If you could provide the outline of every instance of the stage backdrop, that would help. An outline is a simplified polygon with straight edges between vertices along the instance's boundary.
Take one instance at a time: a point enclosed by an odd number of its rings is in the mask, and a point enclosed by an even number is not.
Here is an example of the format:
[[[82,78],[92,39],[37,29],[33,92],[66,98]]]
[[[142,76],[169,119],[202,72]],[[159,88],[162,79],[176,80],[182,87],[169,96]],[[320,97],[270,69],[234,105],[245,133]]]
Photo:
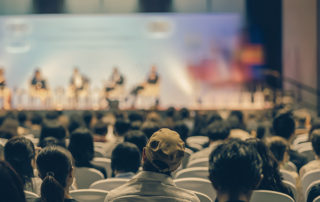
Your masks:
[[[190,106],[200,97],[205,95],[214,86],[243,83],[256,76],[251,68],[252,63],[261,63],[259,52],[259,47],[248,47],[242,35],[242,20],[240,16],[235,14],[132,14],[126,15],[48,15],[8,16],[0,17],[0,66],[4,67],[9,88],[22,88],[27,89],[34,70],[39,68],[48,82],[50,89],[68,86],[72,70],[76,65],[90,80],[91,88],[102,88],[105,81],[109,78],[114,66],[118,67],[125,77],[126,88],[128,92],[136,85],[144,81],[152,65],[157,66],[161,80],[160,101],[164,106],[173,105],[180,106],[185,105]],[[251,49],[255,54],[250,54]]]

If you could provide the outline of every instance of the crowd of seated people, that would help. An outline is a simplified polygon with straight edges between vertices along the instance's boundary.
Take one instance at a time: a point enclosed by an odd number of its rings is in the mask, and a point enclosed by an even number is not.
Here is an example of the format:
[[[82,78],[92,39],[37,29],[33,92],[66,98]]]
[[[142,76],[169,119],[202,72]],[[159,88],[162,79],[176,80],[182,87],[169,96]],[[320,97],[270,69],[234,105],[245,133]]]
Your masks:
[[[151,198],[164,197],[174,201],[199,201],[197,194],[198,190],[185,190],[174,183],[176,173],[187,168],[193,162],[204,158],[206,162],[206,180],[210,181],[216,196],[213,200],[220,202],[229,201],[249,201],[255,190],[268,190],[282,193],[296,201],[311,201],[320,195],[320,183],[316,184],[307,191],[303,179],[309,172],[320,170],[320,122],[315,118],[311,119],[310,112],[301,113],[284,106],[270,110],[244,112],[235,110],[228,113],[216,111],[190,111],[185,108],[178,110],[172,107],[165,111],[150,110],[130,111],[78,111],[72,112],[50,111],[46,112],[12,111],[0,113],[0,182],[10,179],[10,186],[15,186],[16,195],[12,197],[8,191],[8,202],[13,197],[22,197],[18,201],[75,201],[70,193],[78,188],[74,171],[80,168],[96,169],[104,178],[119,179],[129,179],[120,187],[116,187],[107,194],[105,201],[130,201],[130,196],[146,202]],[[34,199],[26,198],[19,188],[39,195]],[[294,178],[293,186],[288,186],[285,173]],[[111,163],[102,165],[95,162],[99,158]]]

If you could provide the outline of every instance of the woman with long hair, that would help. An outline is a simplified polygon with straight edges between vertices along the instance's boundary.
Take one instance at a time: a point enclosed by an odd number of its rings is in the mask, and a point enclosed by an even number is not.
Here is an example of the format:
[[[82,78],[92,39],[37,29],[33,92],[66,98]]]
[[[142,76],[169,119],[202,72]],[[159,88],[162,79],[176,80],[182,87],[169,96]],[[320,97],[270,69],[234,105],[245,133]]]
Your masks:
[[[72,163],[72,157],[69,151],[61,147],[57,146],[48,146],[41,151],[38,156],[36,162],[40,177],[43,181],[41,187],[41,198],[34,201],[39,202],[74,202],[77,200],[72,199],[69,193],[69,188],[72,184],[74,179]]]
[[[30,140],[23,137],[14,137],[9,140],[5,145],[4,150],[4,155],[5,159],[13,168],[17,173],[21,179],[25,190],[40,194],[41,179],[34,176],[33,167],[35,160],[35,148],[33,144]]]

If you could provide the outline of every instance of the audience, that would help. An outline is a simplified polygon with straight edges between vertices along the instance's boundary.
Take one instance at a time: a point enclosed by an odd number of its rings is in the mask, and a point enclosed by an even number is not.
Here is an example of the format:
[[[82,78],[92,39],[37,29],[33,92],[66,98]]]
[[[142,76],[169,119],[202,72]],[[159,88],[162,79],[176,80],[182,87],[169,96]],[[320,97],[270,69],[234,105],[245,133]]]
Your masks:
[[[0,161],[0,198],[1,202],[26,202],[25,195],[23,189],[23,185],[20,178],[19,177],[12,167],[7,163],[3,161]]]
[[[142,154],[143,148],[146,146],[148,139],[144,133],[142,131],[138,130],[131,130],[127,132],[127,133],[124,137],[124,142],[129,142],[135,144],[138,148],[140,152],[140,154]]]
[[[111,162],[112,176],[116,178],[131,178],[138,172],[140,165],[141,157],[140,152],[137,146],[133,144],[128,142],[124,142],[117,145],[113,151],[112,150]]]
[[[135,197],[140,197],[145,198],[138,201],[149,201],[156,196],[171,197],[173,201],[199,201],[196,195],[190,191],[179,188],[174,184],[171,175],[171,173],[177,169],[180,165],[184,155],[184,151],[185,147],[183,142],[177,133],[171,130],[163,128],[154,133],[150,138],[146,147],[144,148],[142,156],[143,171],[139,172],[135,177],[125,184],[117,188],[110,191],[105,200],[106,201],[116,201],[124,196],[131,196],[132,199],[128,199],[127,201],[134,200]]]
[[[289,112],[281,112],[274,118],[273,123],[273,130],[275,134],[276,135],[284,138],[290,143],[291,143],[294,137],[295,127],[295,123],[291,113]],[[307,158],[293,149],[289,148],[289,160],[295,164],[298,170],[299,171],[301,167],[307,163]]]
[[[33,166],[35,159],[35,149],[33,143],[29,140],[23,137],[14,137],[9,140],[5,145],[4,150],[4,155],[5,159],[15,170],[21,179],[25,190],[40,194],[40,190],[41,180],[34,176]]]
[[[293,193],[283,184],[282,179],[280,172],[278,163],[265,143],[260,140],[255,138],[251,138],[246,141],[249,145],[250,146],[257,151],[262,160],[262,171],[263,177],[257,189],[262,190],[268,190],[280,192],[284,193],[288,195],[293,196]]]
[[[39,141],[39,145],[41,145],[43,140],[47,137],[54,137],[58,140],[59,144],[59,145],[63,145],[64,148],[66,145],[65,139],[67,134],[65,129],[59,122],[55,121],[45,121],[42,125]]]
[[[73,182],[74,178],[72,163],[72,157],[70,153],[65,149],[61,147],[50,146],[43,149],[39,154],[36,161],[38,171],[40,177],[43,181],[41,187],[41,198],[35,199],[32,201],[37,202],[44,202],[42,201],[49,202],[76,202],[76,200],[72,199],[69,193],[69,189]]]
[[[72,155],[74,159],[74,163],[76,167],[83,167],[94,168],[100,171],[104,176],[106,179],[107,175],[106,171],[104,168],[97,165],[92,164],[91,161],[93,160],[94,156],[94,145],[93,138],[89,130],[85,128],[79,128],[75,130],[74,131],[70,137],[70,142],[68,148]]]
[[[262,170],[262,161],[259,155],[255,149],[245,142],[234,139],[236,140],[231,140],[227,143],[220,144],[210,155],[209,160],[209,178],[217,192],[217,197],[216,202],[249,202],[253,191],[257,188],[260,182],[263,177]]]
[[[302,178],[307,172],[318,169],[320,168],[320,129],[315,129],[317,130],[313,130],[313,131],[311,134],[310,138],[312,145],[313,150],[316,156],[316,160],[311,161],[305,165],[300,169],[300,177]]]
[[[98,111],[95,118],[92,111],[74,112],[70,116],[66,112],[62,121],[61,116],[62,112],[54,111],[33,113],[24,111],[20,112],[11,111],[0,115],[0,159],[2,153],[6,163],[0,161],[0,184],[9,179],[12,180],[10,192],[1,194],[0,201],[25,201],[24,194],[20,195],[10,196],[13,192],[19,190],[13,186],[39,194],[41,198],[32,201],[74,201],[70,196],[68,190],[73,180],[73,172],[72,162],[75,167],[82,167],[95,168],[107,176],[105,168],[92,163],[95,153],[94,142],[104,150],[100,155],[111,159],[112,178],[132,178],[129,182],[111,191],[104,201],[118,201],[122,196],[142,197],[143,201],[150,201],[153,196],[173,197],[173,201],[199,201],[197,197],[190,191],[178,188],[173,182],[174,173],[179,166],[188,165],[184,162],[190,155],[189,162],[201,158],[209,158],[210,179],[218,194],[216,201],[249,201],[253,190],[270,190],[284,193],[293,197],[292,191],[283,183],[280,171],[287,170],[293,174],[297,182],[297,201],[312,201],[320,192],[319,186],[314,187],[307,198],[302,200],[300,178],[308,172],[320,168],[320,122],[314,119],[310,128],[310,114],[296,110],[294,116],[288,111],[286,106],[281,106],[273,111],[273,116],[271,110],[248,112],[234,111],[229,114],[222,111],[200,111],[190,112],[186,107],[178,111],[174,108],[169,108],[164,111],[115,111],[104,116],[105,111]],[[311,144],[317,159],[311,161],[298,148]],[[190,143],[192,139],[186,140],[191,136],[205,136],[209,137],[209,142],[195,143]],[[32,142],[40,140],[38,144],[42,149],[37,160],[37,166],[38,170],[34,170],[35,164],[36,150]],[[71,154],[61,147],[66,147],[66,142],[69,142],[68,148]],[[289,161],[293,162],[299,170],[295,171]],[[188,147],[188,155],[183,154]],[[165,126],[171,129],[159,129]],[[30,123],[27,115],[30,115]]]
[[[190,161],[201,158],[209,158],[210,153],[220,144],[226,139],[228,138],[230,132],[229,127],[224,121],[215,121],[208,126],[207,131],[207,135],[209,138],[209,147],[206,148],[200,151],[195,153],[190,156],[189,161]]]

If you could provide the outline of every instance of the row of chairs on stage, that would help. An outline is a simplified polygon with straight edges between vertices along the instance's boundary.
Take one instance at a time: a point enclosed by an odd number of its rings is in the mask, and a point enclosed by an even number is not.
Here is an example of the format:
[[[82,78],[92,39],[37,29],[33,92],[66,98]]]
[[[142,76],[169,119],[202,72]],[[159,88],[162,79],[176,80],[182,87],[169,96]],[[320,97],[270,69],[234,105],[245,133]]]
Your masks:
[[[118,106],[125,108],[128,108],[133,106],[139,108],[149,108],[155,105],[156,100],[159,99],[160,87],[157,83],[156,85],[147,85],[136,95],[132,95],[131,92],[127,91],[124,86],[119,86],[106,94],[105,89],[94,88],[94,89],[85,88],[76,92],[70,87],[66,89],[62,87],[56,87],[53,91],[44,89],[35,89],[30,87],[29,90],[23,89],[14,89],[12,94],[9,89],[3,90],[0,89],[0,101],[3,109],[8,109],[12,108],[29,109],[60,109],[58,108],[67,109],[94,109],[105,108],[113,102],[111,101],[116,101]]]

